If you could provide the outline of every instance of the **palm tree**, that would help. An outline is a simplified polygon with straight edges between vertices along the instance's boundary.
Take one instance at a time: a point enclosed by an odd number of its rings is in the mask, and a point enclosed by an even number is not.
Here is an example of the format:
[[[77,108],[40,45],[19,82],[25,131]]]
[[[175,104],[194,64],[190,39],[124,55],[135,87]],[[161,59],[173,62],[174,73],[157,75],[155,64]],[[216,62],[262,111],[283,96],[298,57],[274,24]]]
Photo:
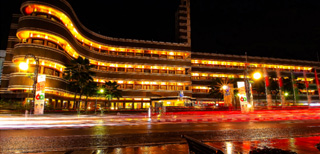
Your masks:
[[[85,113],[87,110],[87,105],[88,105],[87,101],[89,96],[92,96],[97,94],[98,87],[96,82],[92,82],[90,81],[86,87],[84,87],[83,93],[86,97],[85,106]]]
[[[277,78],[277,76],[275,72],[271,72],[269,75],[271,79],[270,81],[269,79],[270,83],[270,87],[271,95],[275,95],[275,104],[277,104],[277,98],[279,97],[277,97],[280,92],[279,85],[277,80],[273,80],[276,78]]]
[[[78,86],[77,86],[75,82],[70,81],[67,87],[69,91],[73,91],[74,93],[74,103],[73,108],[75,111],[76,108],[76,104],[75,106],[76,102],[76,97],[78,92],[80,91]]]
[[[70,85],[72,85],[76,90],[75,96],[78,92],[80,96],[78,103],[77,101],[78,114],[80,114],[80,108],[81,96],[82,96],[84,92],[84,88],[92,82],[93,82],[93,78],[92,77],[95,73],[90,70],[93,66],[92,66],[87,58],[84,59],[80,56],[76,59],[71,60],[71,64],[67,66],[64,72],[64,78],[68,80],[69,80]]]
[[[260,102],[259,99],[261,93],[265,93],[265,84],[263,80],[256,80],[258,81],[254,81],[254,83],[252,85],[253,89],[257,92],[258,96],[257,99],[258,97],[258,102]]]
[[[209,86],[210,90],[209,92],[209,96],[211,96],[215,98],[219,98],[218,99],[219,102],[221,98],[222,100],[224,96],[223,90],[222,89],[223,85],[230,85],[228,84],[236,85],[239,80],[240,82],[240,79],[238,78],[231,78],[233,79],[227,78],[215,78],[211,81],[211,85]],[[233,92],[235,92],[234,89],[233,90],[232,88]],[[237,105],[235,104],[234,104],[232,105]],[[234,103],[236,103],[235,101]]]
[[[218,101],[223,98],[223,92],[222,87],[223,85],[227,85],[229,82],[228,78],[216,78],[212,79],[212,81],[210,87],[209,85],[210,90],[209,91],[209,95],[215,97],[213,98],[218,98]]]
[[[105,93],[104,91],[105,97],[106,97],[108,101],[108,105],[110,106],[110,101],[114,98],[118,98],[122,97],[122,91],[118,89],[119,85],[118,86],[117,82],[107,81],[109,82],[105,82],[105,84],[103,86]],[[105,106],[106,108],[106,103]]]

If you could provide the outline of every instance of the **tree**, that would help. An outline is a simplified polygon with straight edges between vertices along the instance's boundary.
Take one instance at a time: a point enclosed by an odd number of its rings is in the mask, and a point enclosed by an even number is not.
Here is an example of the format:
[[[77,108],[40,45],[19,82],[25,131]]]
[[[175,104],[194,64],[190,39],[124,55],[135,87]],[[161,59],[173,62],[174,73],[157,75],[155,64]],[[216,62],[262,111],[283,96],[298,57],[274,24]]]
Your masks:
[[[298,90],[300,91],[301,90],[306,89],[305,82],[301,80],[297,80],[296,82]]]
[[[118,89],[119,85],[118,86],[117,82],[108,81],[107,83],[106,81],[104,85],[103,85],[105,97],[106,97],[108,101],[108,105],[110,106],[110,101],[114,98],[118,98],[122,97],[122,91]],[[105,102],[105,106],[106,108],[106,104]]]
[[[276,73],[272,72],[273,73],[269,73],[271,74],[269,75],[271,79],[270,82],[270,88],[271,94],[275,95],[275,103],[277,103],[277,97],[280,91],[278,81],[273,79],[277,78]]]
[[[80,56],[76,59],[71,60],[71,64],[67,66],[64,72],[64,78],[68,80],[69,80],[70,85],[72,85],[75,90],[76,88],[75,96],[76,98],[76,94],[79,93],[80,97],[78,102],[77,103],[78,114],[80,114],[80,108],[81,96],[82,96],[84,92],[84,88],[89,85],[89,83],[93,82],[93,78],[92,77],[95,73],[90,70],[93,66],[92,66],[87,58],[84,59]]]
[[[221,88],[223,84],[222,83],[222,79],[220,78],[214,78],[213,80],[212,78],[211,85],[208,87],[210,88],[209,92],[209,96],[213,96],[211,97],[216,98],[218,99],[218,101],[223,98],[223,90],[222,92]]]
[[[89,82],[87,86],[85,87],[84,88],[83,92],[86,97],[85,106],[85,113],[87,110],[88,105],[87,107],[88,104],[87,101],[89,96],[92,96],[97,94],[97,92],[98,88],[97,83],[93,82]]]
[[[264,81],[260,79],[260,80],[253,81],[255,82],[252,84],[253,91],[254,89],[257,93],[258,95],[257,99],[258,97],[258,101],[259,103],[259,98],[261,93],[265,93],[265,82]]]
[[[214,78],[213,80],[212,78],[211,85],[208,87],[210,88],[209,92],[209,96],[211,96],[215,98],[218,98],[218,101],[223,98],[224,94],[223,96],[223,90],[221,90],[222,86],[225,85],[231,84],[236,85],[234,84],[238,81],[237,79],[221,78]]]
[[[287,78],[283,78],[283,87],[284,91],[290,94],[294,93],[293,92],[292,87],[293,89],[292,84],[292,82],[291,77],[285,77]]]

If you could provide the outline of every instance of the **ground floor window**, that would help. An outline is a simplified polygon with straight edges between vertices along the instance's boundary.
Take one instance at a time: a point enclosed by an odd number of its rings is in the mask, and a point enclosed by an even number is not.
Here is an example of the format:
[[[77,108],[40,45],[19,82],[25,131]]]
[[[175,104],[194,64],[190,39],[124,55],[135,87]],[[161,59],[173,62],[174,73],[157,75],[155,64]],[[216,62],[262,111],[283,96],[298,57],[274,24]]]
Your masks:
[[[132,109],[132,102],[128,102],[130,103],[125,103],[125,108],[128,109]]]
[[[143,103],[143,108],[149,108],[150,107],[150,103]]]
[[[118,103],[117,102],[118,108],[119,109],[123,109],[124,107],[122,102]]]
[[[63,107],[64,109],[68,107],[68,101],[63,101]]]
[[[70,104],[69,109],[72,109],[74,106],[74,101],[70,101]]]
[[[141,104],[143,103],[140,102],[138,103],[134,103],[134,109],[141,109]]]

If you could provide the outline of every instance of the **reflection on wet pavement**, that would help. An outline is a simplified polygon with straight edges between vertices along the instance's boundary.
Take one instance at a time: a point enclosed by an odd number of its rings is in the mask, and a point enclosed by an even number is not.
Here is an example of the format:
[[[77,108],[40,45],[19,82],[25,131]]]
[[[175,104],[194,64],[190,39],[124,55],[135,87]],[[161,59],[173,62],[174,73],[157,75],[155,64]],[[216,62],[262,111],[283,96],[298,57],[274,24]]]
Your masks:
[[[249,153],[250,150],[257,148],[269,147],[270,148],[276,148],[284,150],[288,150],[301,154],[320,153],[320,152],[315,146],[316,144],[320,142],[320,136],[315,136],[317,137],[301,137],[297,138],[281,139],[269,139],[254,141],[229,142],[206,142],[206,144],[210,145],[222,150],[226,154],[230,154],[238,152],[240,152],[245,153],[243,154]]]
[[[290,150],[299,153],[320,153],[314,146],[320,142],[320,136],[319,121],[310,121],[290,122],[286,122],[261,122],[257,123],[253,122],[243,123],[209,123],[162,125],[117,126],[110,126],[96,125],[95,127],[74,129],[37,129],[15,130],[0,130],[0,153],[28,153],[61,154],[87,154],[108,153],[149,154],[163,154],[161,153],[171,154],[188,153],[188,147],[185,140],[181,138],[181,135],[187,135],[197,139],[202,140],[206,143],[222,150],[227,154],[238,152],[248,153],[251,149],[264,147],[277,148],[285,150]]]
[[[270,148],[276,148],[284,150],[289,150],[301,154],[320,153],[320,151],[314,146],[320,142],[320,135],[315,137],[306,137],[283,139],[270,139],[250,141],[228,142],[206,142],[206,144],[210,145],[222,150],[226,154],[231,154],[240,153],[247,154],[251,150],[257,148],[269,147]],[[63,154],[67,153],[72,154],[128,154],[184,154],[188,153],[188,144],[166,144],[168,145],[146,146],[129,147],[109,148],[96,150],[78,151],[58,152],[54,152],[32,153],[33,154]]]

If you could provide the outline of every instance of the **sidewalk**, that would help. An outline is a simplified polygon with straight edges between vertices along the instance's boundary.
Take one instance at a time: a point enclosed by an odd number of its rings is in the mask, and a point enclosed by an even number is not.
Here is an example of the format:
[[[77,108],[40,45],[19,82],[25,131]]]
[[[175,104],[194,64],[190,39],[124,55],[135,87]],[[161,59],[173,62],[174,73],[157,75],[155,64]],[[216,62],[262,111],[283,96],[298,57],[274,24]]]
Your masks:
[[[156,121],[161,122],[235,122],[258,121],[270,121],[293,120],[316,120],[320,119],[320,109],[312,109],[308,110],[279,110],[261,111],[257,111],[249,113],[242,113],[239,111],[220,111],[186,112],[180,112],[176,113],[172,112],[158,117]]]

